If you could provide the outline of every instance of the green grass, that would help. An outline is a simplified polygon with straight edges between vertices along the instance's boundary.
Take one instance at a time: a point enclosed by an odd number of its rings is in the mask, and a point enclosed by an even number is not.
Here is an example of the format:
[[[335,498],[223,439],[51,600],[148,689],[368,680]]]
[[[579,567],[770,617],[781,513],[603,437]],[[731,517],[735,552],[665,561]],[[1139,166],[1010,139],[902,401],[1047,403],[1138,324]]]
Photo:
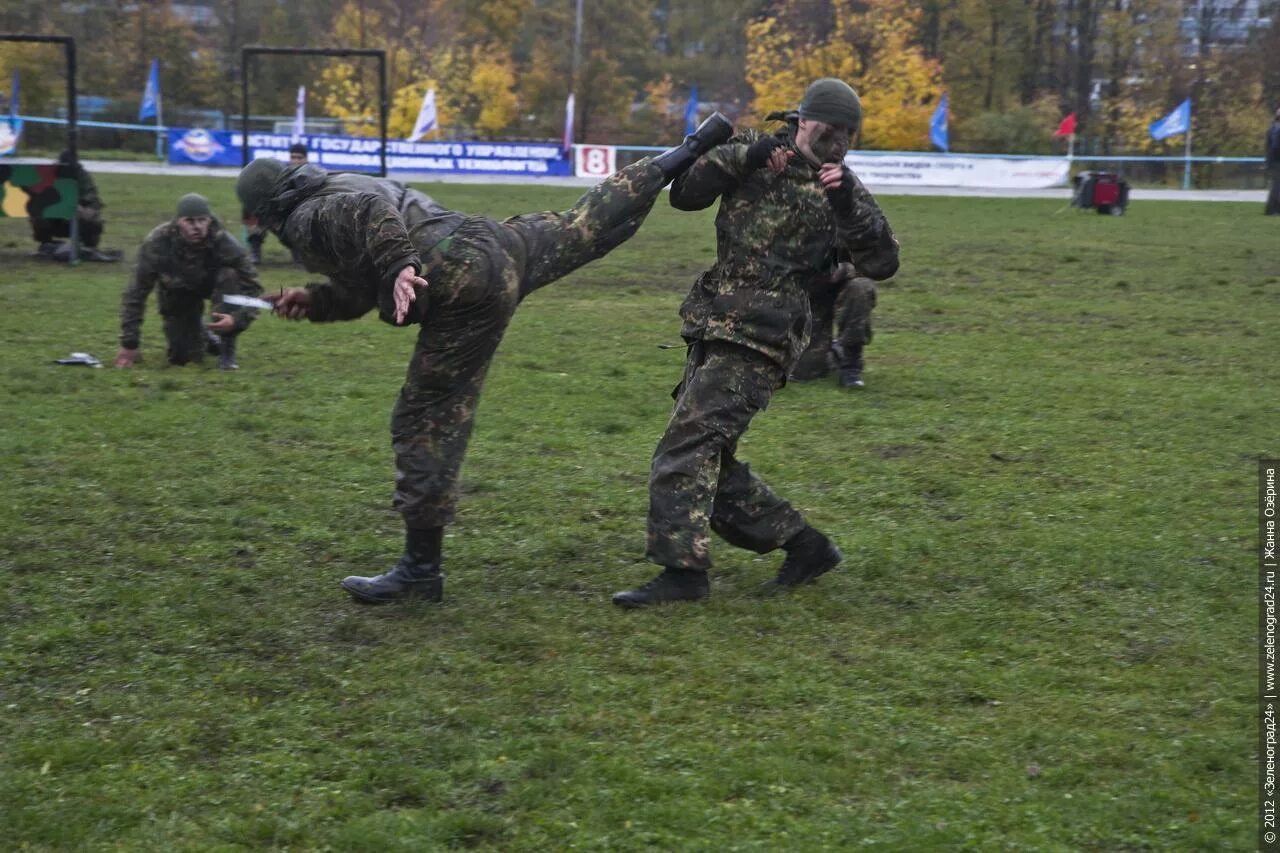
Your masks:
[[[1273,227],[1252,204],[1143,203],[1121,219],[1078,213],[1050,200],[883,198],[903,244],[903,272],[882,290],[864,392],[814,382],[785,388],[742,441],[741,455],[845,548],[847,562],[817,585],[774,600],[754,594],[779,562],[718,544],[710,603],[620,613],[607,597],[652,575],[642,558],[647,466],[682,366],[676,307],[713,250],[712,216],[657,208],[634,241],[522,305],[492,368],[465,471],[463,510],[448,536],[445,603],[366,610],[344,599],[336,580],[386,568],[398,553],[399,519],[391,510],[388,416],[414,336],[371,319],[322,327],[263,318],[241,339],[241,372],[165,367],[157,315],[143,329],[145,364],[133,371],[56,367],[52,360],[76,349],[111,358],[127,265],[49,266],[30,261],[25,222],[0,221],[0,392],[7,402],[0,446],[0,823],[7,849],[664,849],[1107,850],[1244,849],[1255,845],[1256,611],[1253,574],[1256,458],[1277,455],[1274,350],[1280,271]],[[230,180],[101,176],[111,245],[130,251],[186,190],[207,192],[219,212],[234,213]],[[574,189],[431,185],[443,203],[494,215],[569,205]],[[269,289],[307,280],[272,240],[263,277]]]

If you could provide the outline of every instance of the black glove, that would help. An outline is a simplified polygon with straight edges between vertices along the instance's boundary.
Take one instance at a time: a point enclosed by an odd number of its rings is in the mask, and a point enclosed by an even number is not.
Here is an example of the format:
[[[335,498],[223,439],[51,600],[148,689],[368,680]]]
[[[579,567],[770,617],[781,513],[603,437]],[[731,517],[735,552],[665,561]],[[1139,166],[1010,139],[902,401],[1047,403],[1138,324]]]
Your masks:
[[[763,136],[751,144],[747,150],[745,163],[748,170],[753,172],[765,166],[775,150],[781,147],[785,147],[787,143],[781,138],[774,136]]]
[[[826,189],[826,195],[829,202],[837,214],[841,216],[849,216],[853,211],[853,199],[851,173],[844,169],[841,183],[837,186]]]

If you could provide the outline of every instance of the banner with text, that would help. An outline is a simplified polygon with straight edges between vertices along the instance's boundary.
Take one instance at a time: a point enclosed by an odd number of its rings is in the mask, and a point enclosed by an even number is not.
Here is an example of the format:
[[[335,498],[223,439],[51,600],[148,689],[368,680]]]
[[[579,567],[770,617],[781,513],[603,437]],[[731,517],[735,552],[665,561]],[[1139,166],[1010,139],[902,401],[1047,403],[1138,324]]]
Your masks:
[[[1015,159],[903,154],[881,155],[856,152],[845,156],[845,162],[866,185],[873,189],[878,186],[922,186],[1003,189],[1034,189],[1066,186],[1071,162],[1067,158]]]
[[[387,170],[457,174],[549,176],[570,176],[574,165],[557,143],[515,142],[453,142],[443,141],[411,142],[388,139]],[[174,164],[217,166],[241,166],[241,133],[237,131],[218,131],[198,129],[169,129],[169,163]],[[377,171],[380,165],[380,139],[319,135],[303,135],[300,140],[308,147],[310,161],[330,170]],[[248,134],[250,160],[269,157],[287,161],[289,146],[297,140],[289,134],[264,133]]]

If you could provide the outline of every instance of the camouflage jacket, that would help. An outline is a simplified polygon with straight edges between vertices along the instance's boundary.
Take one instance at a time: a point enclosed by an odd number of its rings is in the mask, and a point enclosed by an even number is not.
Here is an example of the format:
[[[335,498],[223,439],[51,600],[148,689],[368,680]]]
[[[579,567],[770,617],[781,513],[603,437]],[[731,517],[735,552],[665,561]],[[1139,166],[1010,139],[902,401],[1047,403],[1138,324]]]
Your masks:
[[[748,129],[702,157],[671,186],[671,205],[683,210],[701,210],[722,199],[716,219],[717,262],[699,277],[681,308],[682,334],[687,340],[724,340],[757,350],[787,368],[802,354],[809,338],[810,311],[805,287],[814,277],[830,270],[834,252],[846,252],[863,273],[877,280],[893,276],[898,264],[898,245],[880,208],[856,176],[846,168],[845,191],[852,196],[851,214],[840,216],[829,202],[815,169],[797,152],[783,172],[775,175],[765,167],[748,173],[745,163],[748,146],[763,134]],[[778,135],[792,142],[790,127]]]
[[[199,244],[192,244],[181,238],[176,221],[167,222],[153,229],[141,246],[132,279],[122,295],[120,346],[130,349],[138,348],[147,297],[156,288],[160,314],[167,316],[202,310],[204,301],[216,292],[259,297],[263,293],[255,270],[244,248],[213,219],[207,238]],[[254,319],[257,310],[240,306],[221,305],[215,310],[234,316],[236,332],[243,331]]]
[[[394,324],[393,285],[400,271],[408,265],[420,272],[433,261],[432,249],[454,231],[466,217],[444,208],[423,193],[393,181],[355,173],[329,173],[314,164],[303,164],[286,170],[273,187],[273,197],[261,219],[296,253],[308,270],[326,275],[328,282],[307,285],[312,297],[310,319],[319,322],[356,319],[376,307],[382,320]],[[415,320],[413,312],[402,326]]]
[[[78,170],[77,180],[78,188],[78,205],[100,211],[104,206],[97,189],[95,181],[87,170],[80,166]]]

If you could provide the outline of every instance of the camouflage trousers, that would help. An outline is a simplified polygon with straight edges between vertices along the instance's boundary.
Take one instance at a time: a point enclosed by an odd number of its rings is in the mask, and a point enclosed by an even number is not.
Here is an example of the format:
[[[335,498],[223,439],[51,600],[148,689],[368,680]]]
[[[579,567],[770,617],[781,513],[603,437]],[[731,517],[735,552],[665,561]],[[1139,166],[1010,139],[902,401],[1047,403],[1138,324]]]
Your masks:
[[[520,301],[527,295],[602,256],[636,233],[666,182],[661,170],[647,159],[628,166],[588,191],[567,211],[524,214],[500,223],[484,217],[469,217],[441,246],[418,247],[423,256],[443,257],[425,273],[430,285],[420,299],[421,327],[403,386],[392,413],[391,433],[396,462],[395,506],[410,527],[440,527],[452,521],[456,510],[460,469],[472,430],[479,396],[490,362]]]
[[[81,206],[78,210],[79,241],[83,247],[97,248],[104,230],[104,224],[100,210]],[[30,218],[34,241],[38,243],[48,243],[60,238],[69,239],[71,234],[70,220]]]
[[[711,566],[709,532],[713,530],[732,545],[763,554],[779,547],[806,526],[803,516],[752,473],[748,465],[735,457],[737,444],[755,414],[766,407],[772,394],[784,384],[784,368],[762,354],[740,345],[720,341],[694,342],[688,350],[684,378],[675,391],[676,405],[664,434],[655,451],[651,466],[646,558],[662,566],[705,570]]]
[[[213,304],[217,302],[221,293],[239,293],[240,281],[236,271],[229,269],[224,269],[212,277],[211,292],[206,294],[193,290],[161,287],[157,295],[167,346],[167,356],[169,364],[178,365],[202,362],[207,352],[217,352],[211,348],[217,339],[206,328],[204,317],[204,303],[207,296]]]
[[[848,264],[841,264],[829,282],[810,290],[810,303],[813,320],[809,345],[792,370],[790,378],[798,380],[816,379],[826,375],[832,367],[832,344],[837,344],[846,352],[858,351],[871,342],[873,334],[871,316],[877,301],[877,293],[874,282],[868,278],[856,275]]]

